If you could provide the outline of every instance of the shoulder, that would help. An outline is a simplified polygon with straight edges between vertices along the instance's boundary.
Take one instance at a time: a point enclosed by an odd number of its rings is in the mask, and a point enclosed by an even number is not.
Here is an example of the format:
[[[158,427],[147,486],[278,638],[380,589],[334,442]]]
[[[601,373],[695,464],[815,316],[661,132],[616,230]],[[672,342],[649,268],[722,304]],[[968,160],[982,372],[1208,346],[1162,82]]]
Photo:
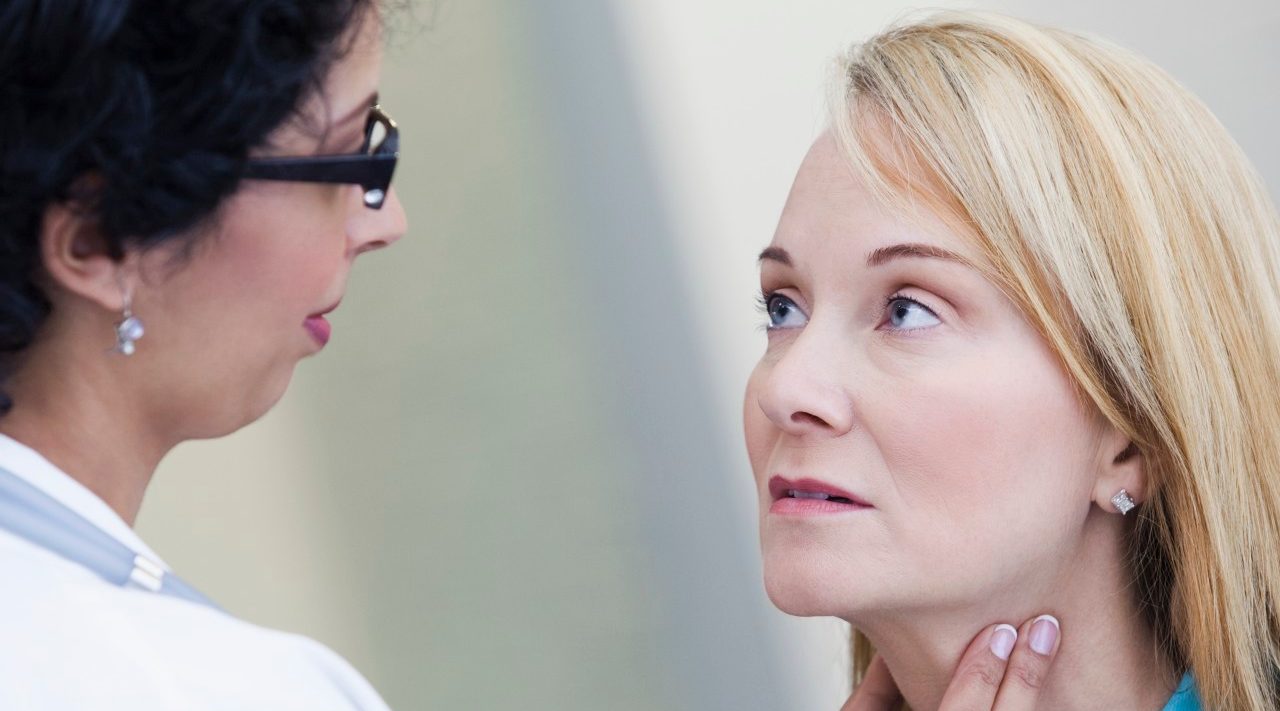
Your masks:
[[[383,711],[387,708],[366,680],[338,655],[315,640],[254,625],[216,610],[143,591],[114,587],[80,567],[0,532],[0,566],[6,570],[6,584],[0,587],[0,628],[7,630],[0,651],[0,708],[191,709],[250,708]]]

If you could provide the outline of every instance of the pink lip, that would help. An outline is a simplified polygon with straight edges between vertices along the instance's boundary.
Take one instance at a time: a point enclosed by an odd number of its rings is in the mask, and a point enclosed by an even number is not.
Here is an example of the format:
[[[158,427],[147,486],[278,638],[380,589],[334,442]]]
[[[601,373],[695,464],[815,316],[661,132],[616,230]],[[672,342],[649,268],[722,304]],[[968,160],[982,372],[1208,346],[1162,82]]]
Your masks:
[[[331,337],[332,331],[331,324],[321,315],[309,316],[305,321],[304,326],[310,334],[317,342],[322,347],[328,343]]]
[[[304,326],[310,334],[318,343],[322,347],[328,343],[332,334],[332,325],[323,317],[327,314],[337,309],[341,302],[341,299],[338,300],[328,307],[307,317],[304,322]]]
[[[874,508],[871,504],[851,493],[822,481],[808,478],[793,481],[776,474],[769,480],[769,490],[773,502],[770,508],[770,513],[779,514],[811,514],[844,513]],[[789,492],[801,492],[814,495],[824,495],[829,498],[812,498],[792,497]]]

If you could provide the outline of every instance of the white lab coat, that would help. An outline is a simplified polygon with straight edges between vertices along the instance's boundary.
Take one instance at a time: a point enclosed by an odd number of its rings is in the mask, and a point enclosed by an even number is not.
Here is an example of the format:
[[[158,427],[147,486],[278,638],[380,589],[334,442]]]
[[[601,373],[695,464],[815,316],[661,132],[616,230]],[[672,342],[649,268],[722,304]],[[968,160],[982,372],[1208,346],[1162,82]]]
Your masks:
[[[85,568],[0,529],[0,708],[27,711],[258,711],[386,711],[386,705],[365,679],[333,651],[308,638],[263,628],[211,608],[137,588],[116,587]],[[31,449],[0,434],[0,467],[15,473],[80,514],[136,552],[168,567],[104,501]]]

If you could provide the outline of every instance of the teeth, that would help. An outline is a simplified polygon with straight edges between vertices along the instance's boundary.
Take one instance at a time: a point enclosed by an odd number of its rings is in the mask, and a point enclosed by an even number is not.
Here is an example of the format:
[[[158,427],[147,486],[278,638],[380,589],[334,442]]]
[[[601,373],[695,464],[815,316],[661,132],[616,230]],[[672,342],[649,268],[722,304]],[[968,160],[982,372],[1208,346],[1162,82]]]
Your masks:
[[[788,490],[788,496],[793,498],[808,499],[815,499],[826,500],[831,498],[829,495],[821,492],[813,492],[791,489],[793,490]]]

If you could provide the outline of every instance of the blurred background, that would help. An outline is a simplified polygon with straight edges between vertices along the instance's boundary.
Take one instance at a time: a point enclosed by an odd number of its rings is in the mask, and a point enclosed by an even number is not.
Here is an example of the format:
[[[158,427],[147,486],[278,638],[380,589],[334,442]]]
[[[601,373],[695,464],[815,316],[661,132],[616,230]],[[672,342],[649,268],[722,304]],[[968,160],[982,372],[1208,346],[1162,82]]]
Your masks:
[[[757,553],[756,502],[740,434],[741,388],[762,347],[754,257],[768,242],[799,160],[823,124],[824,83],[832,56],[919,6],[884,0],[433,0],[393,16],[382,97],[402,127],[404,149],[396,184],[411,219],[411,234],[393,249],[361,258],[326,353],[301,365],[286,399],[264,420],[226,439],[185,445],[163,463],[139,520],[140,533],[186,577],[243,618],[317,637],[351,660],[397,709],[809,710],[838,708],[848,691],[846,630],[836,621],[791,619],[774,610],[763,593]],[[1273,1],[1023,0],[934,6],[993,9],[1110,38],[1152,57],[1205,99],[1251,155],[1271,187],[1280,184],[1279,93],[1280,5]]]

